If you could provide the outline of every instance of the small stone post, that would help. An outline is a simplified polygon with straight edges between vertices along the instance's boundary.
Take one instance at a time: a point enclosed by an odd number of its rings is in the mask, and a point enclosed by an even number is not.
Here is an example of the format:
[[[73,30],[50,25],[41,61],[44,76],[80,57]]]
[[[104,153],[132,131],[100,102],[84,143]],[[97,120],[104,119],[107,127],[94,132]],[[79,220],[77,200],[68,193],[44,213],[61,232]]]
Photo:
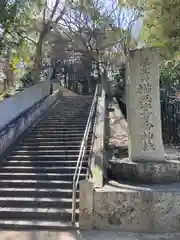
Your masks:
[[[85,179],[80,182],[80,193],[79,212],[79,227],[82,229],[87,230],[91,230],[93,227],[93,220],[94,202],[94,191],[93,182],[89,180]]]
[[[164,161],[164,150],[162,140],[161,118],[160,115],[160,102],[159,79],[159,69],[160,58],[159,54],[158,49],[154,48],[146,48],[144,49],[139,49],[130,51],[130,57],[127,68],[126,94],[127,98],[127,109],[129,132],[129,156],[132,161],[149,161],[158,162]]]

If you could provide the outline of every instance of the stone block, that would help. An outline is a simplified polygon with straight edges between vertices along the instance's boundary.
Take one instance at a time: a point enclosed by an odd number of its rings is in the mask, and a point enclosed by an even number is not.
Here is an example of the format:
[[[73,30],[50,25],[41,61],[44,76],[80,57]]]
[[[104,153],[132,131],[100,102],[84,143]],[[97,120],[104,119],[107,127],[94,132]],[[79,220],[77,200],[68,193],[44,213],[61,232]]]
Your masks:
[[[154,183],[152,184],[158,183],[167,184],[171,183],[180,182],[180,161],[176,160],[166,160],[162,162],[135,162],[129,161],[129,159],[117,159],[113,161],[110,161],[111,169],[110,167],[111,175],[112,173],[114,179],[119,180],[126,180],[132,183]]]
[[[174,188],[173,185],[171,185],[165,188],[161,186],[156,187],[156,189],[153,193],[153,203],[151,211],[152,211],[153,217],[153,224],[154,232],[169,232],[167,233],[174,232],[179,232],[180,230],[180,186],[176,184]]]
[[[128,231],[141,232],[148,232],[151,227],[152,229],[152,215],[151,210],[153,195],[151,191],[143,192],[138,191],[135,189],[124,189],[116,188],[112,186],[106,186],[101,189],[95,189],[94,210],[94,228],[99,229],[118,229],[121,231],[125,231],[130,232]]]
[[[81,229],[89,230],[92,229],[93,225],[93,206],[94,196],[93,183],[90,181],[86,179],[80,182],[80,197],[79,214],[79,225]]]
[[[100,189],[95,189],[94,198],[94,219],[93,223],[95,228],[99,230],[105,229],[108,230],[115,230],[127,232],[150,233],[161,233],[180,232],[180,184],[160,185],[132,185],[122,184],[114,182],[110,182],[110,183]]]

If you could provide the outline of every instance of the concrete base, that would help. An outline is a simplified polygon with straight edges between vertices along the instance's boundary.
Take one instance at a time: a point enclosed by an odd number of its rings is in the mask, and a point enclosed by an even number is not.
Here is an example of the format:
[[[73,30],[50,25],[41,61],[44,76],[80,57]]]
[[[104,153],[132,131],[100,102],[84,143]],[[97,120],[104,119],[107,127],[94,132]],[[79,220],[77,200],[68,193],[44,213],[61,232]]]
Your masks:
[[[160,185],[131,185],[121,184],[114,182],[110,182],[107,185],[99,189],[95,189],[94,196],[94,209],[93,224],[94,228],[98,229],[115,230],[129,232],[161,233],[180,232],[180,184]]]
[[[173,157],[175,158],[172,160],[166,158],[164,161],[160,162],[133,162],[128,159],[129,158],[122,159],[118,159],[112,160],[109,162],[110,166],[109,171],[110,176],[113,176],[114,181],[115,180],[127,180],[128,182],[135,183],[141,183],[166,184],[171,183],[180,182],[180,162],[177,157]]]

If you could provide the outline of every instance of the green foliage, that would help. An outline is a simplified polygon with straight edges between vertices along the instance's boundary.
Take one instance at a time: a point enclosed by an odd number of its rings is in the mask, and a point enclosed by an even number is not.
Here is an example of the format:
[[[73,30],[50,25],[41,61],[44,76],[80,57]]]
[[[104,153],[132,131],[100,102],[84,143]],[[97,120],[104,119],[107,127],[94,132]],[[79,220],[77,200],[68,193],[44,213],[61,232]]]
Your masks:
[[[113,90],[113,95],[119,98],[121,98],[125,93],[125,68],[123,68],[113,73],[112,79],[113,81],[113,86],[114,92]]]
[[[20,82],[22,83],[22,88],[24,88],[34,85],[36,82],[36,78],[35,80],[34,75],[31,70],[28,71],[23,75],[24,76],[20,78]]]
[[[162,85],[164,86],[171,85],[179,89],[180,87],[180,61],[166,61],[168,62],[164,62],[160,67],[160,80]]]
[[[144,28],[142,34],[143,39],[147,45],[159,47],[165,50],[164,55],[165,58],[172,58],[180,49],[180,30],[179,32],[180,26],[180,0],[173,0],[169,1],[161,0],[149,0],[145,1],[143,0],[138,2],[145,5],[143,5],[144,9]]]
[[[4,92],[0,94],[0,101],[5,100],[3,99],[7,98],[11,96],[10,90],[6,90],[8,91],[4,91]]]
[[[1,35],[0,42],[0,54],[4,56],[10,60],[13,64],[17,64],[18,63],[22,60],[27,60],[27,56],[29,53],[29,45],[33,45],[23,36],[28,36],[29,32],[30,24],[32,16],[33,5],[35,4],[35,0],[30,1],[30,0],[26,1],[22,0],[14,0],[12,1],[8,1],[3,10],[1,10],[0,15],[0,23],[2,27],[3,31],[3,34]],[[31,13],[30,15],[30,11],[31,9]]]

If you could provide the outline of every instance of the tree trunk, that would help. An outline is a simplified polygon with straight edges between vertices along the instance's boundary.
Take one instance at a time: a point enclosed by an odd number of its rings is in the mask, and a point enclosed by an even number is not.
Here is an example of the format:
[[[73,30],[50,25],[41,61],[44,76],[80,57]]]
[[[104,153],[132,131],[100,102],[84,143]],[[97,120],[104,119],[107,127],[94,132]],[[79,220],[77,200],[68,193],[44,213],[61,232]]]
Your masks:
[[[99,61],[97,61],[96,64],[96,68],[98,75],[98,80],[100,81],[97,81],[101,83],[104,90],[108,97],[108,98],[112,99],[113,97],[111,92],[111,88],[109,83],[106,69],[106,66],[103,66],[103,73],[101,73],[101,71]]]
[[[35,78],[34,81],[37,82],[40,80],[40,75],[42,64],[42,53],[43,43],[44,39],[48,32],[49,27],[47,23],[46,25],[45,23],[43,31],[40,33],[38,41],[36,45],[35,57],[34,61],[33,70],[34,74],[33,74]]]
[[[7,78],[4,78],[3,83],[3,91],[6,91],[7,89]]]
[[[104,71],[102,75],[101,80],[102,86],[109,99],[113,99],[113,94],[112,96],[111,88],[110,84],[108,80],[107,70],[104,68]]]
[[[3,11],[6,5],[7,1],[5,0],[0,0],[0,13]]]
[[[36,46],[36,50],[35,57],[34,61],[33,70],[34,79],[35,83],[39,81],[40,79],[40,75],[42,63],[42,52],[43,38],[41,38],[41,35],[39,39],[39,40]]]
[[[8,87],[13,87],[14,85],[14,77],[13,68],[12,64],[8,64],[7,67],[6,76],[8,80],[7,83],[8,83]]]
[[[8,90],[9,88],[14,86],[14,76],[13,71],[12,64],[6,62],[4,66],[4,69],[3,70],[6,77],[3,82],[4,86],[4,91]]]

